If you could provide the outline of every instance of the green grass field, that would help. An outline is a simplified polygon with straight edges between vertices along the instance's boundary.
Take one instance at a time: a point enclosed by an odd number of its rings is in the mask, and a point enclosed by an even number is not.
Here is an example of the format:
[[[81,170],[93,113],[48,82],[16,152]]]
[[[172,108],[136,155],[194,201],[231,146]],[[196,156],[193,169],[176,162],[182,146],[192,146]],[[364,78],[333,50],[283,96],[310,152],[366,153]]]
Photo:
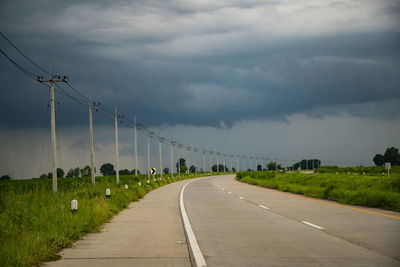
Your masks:
[[[260,186],[303,195],[311,197],[337,201],[341,203],[400,211],[400,173],[394,173],[389,177],[380,175],[378,176],[358,174],[359,173],[348,174],[344,172],[309,174],[294,172],[281,173],[267,172],[239,172],[236,179],[243,182]]]
[[[142,186],[138,186],[138,179],[133,176],[121,176],[119,185],[116,185],[116,177],[97,177],[95,186],[91,185],[90,178],[64,178],[58,179],[58,193],[52,193],[52,179],[13,180],[0,182],[0,266],[28,266],[37,265],[44,261],[53,260],[60,257],[58,253],[61,249],[72,246],[73,242],[90,232],[99,230],[101,225],[109,220],[121,210],[127,207],[130,202],[137,201],[150,191],[156,188],[177,180],[168,178],[155,182],[151,179],[150,185],[146,185],[146,178],[141,175],[140,179]],[[78,200],[78,212],[72,216],[70,210],[70,202],[74,199]],[[111,198],[105,198],[105,191],[108,187],[111,191]],[[130,187],[127,191],[124,187],[125,183]],[[189,177],[182,177],[179,179],[193,178],[194,176]]]

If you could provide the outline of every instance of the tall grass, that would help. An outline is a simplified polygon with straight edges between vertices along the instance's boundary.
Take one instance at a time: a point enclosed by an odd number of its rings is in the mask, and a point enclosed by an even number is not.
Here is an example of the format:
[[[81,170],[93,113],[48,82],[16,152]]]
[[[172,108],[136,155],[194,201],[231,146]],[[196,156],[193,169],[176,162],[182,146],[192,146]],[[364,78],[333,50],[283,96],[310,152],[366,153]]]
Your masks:
[[[0,266],[26,266],[37,265],[44,261],[57,259],[61,256],[57,253],[62,249],[71,246],[74,242],[86,234],[100,229],[101,225],[109,220],[122,209],[127,207],[130,202],[136,201],[152,190],[178,179],[165,178],[161,181],[153,182],[152,178],[150,184],[146,186],[146,179],[143,175],[139,178],[132,176],[120,176],[120,185],[116,184],[115,177],[96,177],[96,185],[92,185],[89,178],[64,178],[58,179],[58,193],[52,193],[52,179],[13,180],[9,181],[0,181]],[[78,212],[72,216],[70,210],[70,202],[74,199],[78,200]],[[105,198],[105,191],[108,187],[111,191],[111,198]],[[124,184],[128,184],[129,190],[125,189]],[[142,182],[142,186],[138,187],[138,181]]]
[[[308,174],[293,172],[282,173],[264,172],[241,172],[237,174],[237,179],[243,182],[260,186],[317,198],[332,200],[337,201],[341,203],[379,208],[391,210],[400,211],[400,175],[396,174],[389,177],[361,175],[359,174],[330,173]]]

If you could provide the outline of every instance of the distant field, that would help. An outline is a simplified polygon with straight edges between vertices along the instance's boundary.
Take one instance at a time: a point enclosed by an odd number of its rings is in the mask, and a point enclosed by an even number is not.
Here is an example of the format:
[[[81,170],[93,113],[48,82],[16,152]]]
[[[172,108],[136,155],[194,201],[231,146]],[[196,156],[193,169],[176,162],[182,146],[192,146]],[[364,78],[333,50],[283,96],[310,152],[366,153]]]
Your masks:
[[[390,177],[379,175],[377,176],[354,173],[347,174],[347,172],[339,171],[340,172],[327,173],[309,174],[294,172],[281,173],[267,172],[239,172],[236,179],[243,182],[260,186],[308,196],[312,197],[337,201],[341,203],[379,208],[391,210],[400,211],[400,173],[393,173]]]
[[[28,266],[37,265],[44,261],[59,258],[58,252],[63,248],[71,246],[73,242],[90,232],[98,230],[102,224],[108,221],[122,209],[127,207],[130,202],[138,200],[151,190],[177,180],[168,178],[154,183],[152,179],[150,185],[145,185],[147,178],[141,175],[140,179],[142,186],[138,186],[138,179],[133,176],[120,176],[120,185],[116,185],[116,177],[97,177],[95,186],[91,185],[90,178],[64,178],[58,179],[58,186],[59,190],[56,194],[52,192],[52,179],[44,179],[0,181],[0,266]],[[78,212],[73,216],[70,211],[70,202],[74,199],[78,200]],[[111,198],[107,199],[104,192],[108,187],[111,191]],[[127,191],[124,187],[125,183],[130,187]]]

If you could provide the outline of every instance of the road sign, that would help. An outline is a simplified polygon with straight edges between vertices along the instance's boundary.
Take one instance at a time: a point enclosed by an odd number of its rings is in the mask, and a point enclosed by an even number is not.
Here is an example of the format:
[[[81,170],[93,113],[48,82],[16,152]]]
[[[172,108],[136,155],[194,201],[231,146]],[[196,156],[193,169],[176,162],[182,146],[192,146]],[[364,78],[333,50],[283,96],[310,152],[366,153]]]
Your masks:
[[[386,168],[388,172],[388,176],[390,176],[390,171],[389,171],[391,168],[391,163],[389,162],[385,162],[385,170]]]
[[[151,175],[155,175],[156,173],[156,168],[152,168],[150,169]]]
[[[390,170],[391,168],[391,163],[389,162],[385,162],[385,169]]]

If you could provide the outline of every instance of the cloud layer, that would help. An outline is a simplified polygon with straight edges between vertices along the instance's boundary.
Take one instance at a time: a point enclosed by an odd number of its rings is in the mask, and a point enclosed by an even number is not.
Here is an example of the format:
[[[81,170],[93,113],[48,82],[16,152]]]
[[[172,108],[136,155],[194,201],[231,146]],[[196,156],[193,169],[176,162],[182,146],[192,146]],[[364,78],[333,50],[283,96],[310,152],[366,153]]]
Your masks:
[[[103,1],[81,1],[70,4],[59,1],[21,2],[3,1],[0,21],[6,34],[42,65],[47,65],[48,58],[56,59],[53,67],[57,73],[69,75],[71,83],[86,95],[92,92],[95,98],[110,106],[118,105],[127,115],[138,115],[146,124],[157,125],[161,123],[203,125],[218,125],[221,120],[231,124],[239,120],[283,116],[327,105],[358,104],[369,102],[380,102],[400,97],[399,24],[400,3],[396,1],[353,1],[346,1],[173,1]],[[25,111],[40,112],[39,103],[46,104],[48,93],[38,85],[21,77],[20,73],[4,60],[0,66],[5,75],[1,77],[7,96],[3,101],[1,111],[9,110],[22,89],[31,97],[24,104]],[[62,96],[58,97],[65,105],[68,119],[61,112],[60,124],[83,124],[82,112]],[[2,119],[0,123],[21,126],[27,124],[37,125],[41,122],[33,116],[25,121],[19,113]],[[16,56],[3,40],[0,44],[3,49]]]

